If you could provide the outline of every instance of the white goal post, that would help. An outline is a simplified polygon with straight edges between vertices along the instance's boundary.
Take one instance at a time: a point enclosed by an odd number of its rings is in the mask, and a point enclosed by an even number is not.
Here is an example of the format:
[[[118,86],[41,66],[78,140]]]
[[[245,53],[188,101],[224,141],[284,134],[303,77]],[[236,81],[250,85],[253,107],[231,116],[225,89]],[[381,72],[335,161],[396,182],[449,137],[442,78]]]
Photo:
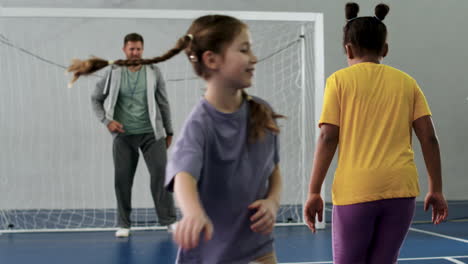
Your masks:
[[[294,181],[301,193],[295,193],[302,200],[301,205],[305,202],[313,154],[313,147],[319,133],[319,129],[317,125],[321,113],[324,84],[324,39],[323,14],[319,13],[293,12],[265,12],[210,10],[177,10],[133,9],[107,9],[67,8],[16,8],[0,6],[0,24],[6,21],[24,18],[40,21],[44,19],[58,19],[73,20],[77,19],[104,20],[142,20],[146,23],[152,23],[157,20],[192,20],[200,16],[211,14],[223,14],[233,16],[244,21],[259,22],[260,25],[252,27],[259,29],[251,33],[255,41],[255,34],[261,35],[262,29],[274,31],[268,27],[268,22],[281,23],[297,23],[299,42],[296,57],[296,50],[289,55],[282,54],[283,43],[287,44],[289,40],[283,39],[280,35],[287,32],[277,32],[278,38],[275,48],[278,52],[278,59],[274,59],[276,63],[271,62],[264,70],[259,70],[259,75],[263,73],[254,84],[253,92],[261,97],[268,93],[268,89],[255,84],[272,74],[283,77],[278,82],[278,89],[282,89],[286,80],[291,83],[297,84],[301,91],[297,95],[302,95],[298,107],[298,117],[288,116],[287,122],[294,122],[297,117],[297,122],[301,124],[294,133],[300,138],[298,147],[287,150],[288,155],[298,151],[300,159],[296,162],[300,165],[299,174],[300,182]],[[16,161],[4,155],[0,155],[0,166],[5,165],[3,170],[0,169],[0,193],[7,193],[7,197],[0,204],[0,232],[17,232],[71,230],[107,230],[113,227],[106,225],[95,227],[84,226],[80,224],[67,226],[61,224],[56,227],[22,224],[16,224],[16,228],[10,228],[13,217],[17,221],[30,216],[17,216],[25,210],[37,215],[42,214],[41,207],[34,205],[22,207],[16,204],[20,203],[11,188],[23,188],[24,184],[14,184],[16,171],[15,166],[9,164],[21,162],[21,153],[16,153]],[[40,47],[34,47],[34,40],[10,38],[10,34],[5,34],[6,28],[0,25],[0,53],[7,61],[0,63],[0,78],[8,77],[7,84],[12,86],[23,81],[17,72],[23,67],[19,64],[32,63],[31,69],[39,78],[56,79],[50,82],[59,87],[63,80],[70,77],[58,76],[58,73],[42,70],[42,62],[35,61],[36,58],[49,58],[54,56],[46,56],[47,52],[43,52]],[[72,47],[67,46],[68,50],[56,52],[63,53],[56,58],[50,60],[56,62],[56,65],[66,65],[66,60],[70,61],[74,55],[82,56],[83,51],[73,51]],[[96,79],[81,78],[73,90],[81,90],[83,98],[89,95]],[[179,66],[183,71],[182,73],[166,73],[171,66],[161,66],[167,80],[171,80],[172,76],[178,76],[182,74],[184,81],[192,77],[192,70],[188,65]],[[85,124],[92,127],[98,121],[94,117],[83,116],[81,112],[72,117],[83,123],[89,118],[92,125]],[[289,69],[295,67],[288,65],[297,57],[300,64],[298,77]],[[291,107],[279,98],[274,100],[273,107],[279,107],[285,111]],[[92,196],[99,200],[100,190],[88,195],[85,186],[76,186],[84,196]],[[272,44],[263,39],[258,49],[259,51],[268,50]],[[94,210],[93,214],[101,216],[101,212],[95,210],[103,210],[105,216],[108,203],[104,205]],[[22,140],[11,131],[12,136],[5,136],[3,141]],[[59,183],[64,185],[71,184],[76,184],[76,178]],[[62,199],[67,194],[58,194],[46,199]],[[0,104],[6,109],[13,102],[7,102],[5,98]],[[73,210],[84,206],[78,203],[70,203]],[[298,222],[286,223],[278,223],[278,225],[304,224],[303,220]],[[42,218],[55,219],[54,213],[48,212],[48,216],[41,216]],[[58,206],[51,206],[51,210],[60,209],[66,209],[58,202]],[[325,228],[325,214],[322,222],[317,224],[318,228]],[[144,57],[158,55],[145,51]],[[17,94],[12,94],[6,97],[15,100]],[[275,70],[268,71],[269,65],[275,65]],[[322,189],[322,196],[325,200],[325,193],[326,185]],[[107,150],[106,158],[111,158],[111,152]],[[0,119],[4,118],[8,121],[10,117],[0,115]],[[282,95],[290,91],[279,91],[278,94]],[[68,165],[60,165],[58,169],[64,169]],[[38,192],[44,194],[49,192],[45,189]],[[87,101],[81,107],[90,107]],[[290,143],[281,143],[282,149]],[[60,212],[60,217],[70,212]],[[59,132],[58,128],[52,127],[54,132]],[[284,179],[284,185],[288,185],[288,179]],[[36,185],[41,185],[47,188],[47,184],[42,183]],[[149,187],[143,191],[149,194]],[[108,192],[106,197],[111,197],[112,193]],[[27,137],[29,132],[21,132]],[[149,228],[146,224],[139,228]],[[308,33],[312,39],[305,38]],[[22,106],[27,106],[29,102],[25,102]],[[70,214],[79,215],[77,211]],[[84,220],[89,217],[82,215]],[[26,178],[29,172],[24,172]],[[107,184],[112,187],[112,181]],[[285,126],[282,131],[289,129]],[[66,88],[66,81],[62,84]],[[0,144],[4,143],[0,137]],[[73,146],[80,146],[78,142]],[[142,166],[142,159],[138,165]],[[25,145],[24,149],[31,148]],[[67,220],[71,223],[76,220]],[[56,152],[61,152],[58,147]],[[270,38],[269,34],[264,38]],[[29,49],[24,47],[31,45]],[[29,164],[22,164],[23,167]],[[34,191],[27,191],[28,194]],[[307,43],[310,39],[312,43]],[[116,46],[121,44],[116,42]],[[49,73],[54,75],[49,77]],[[0,111],[4,110],[0,106]],[[56,153],[50,155],[60,155]],[[57,67],[53,65],[49,67]]]

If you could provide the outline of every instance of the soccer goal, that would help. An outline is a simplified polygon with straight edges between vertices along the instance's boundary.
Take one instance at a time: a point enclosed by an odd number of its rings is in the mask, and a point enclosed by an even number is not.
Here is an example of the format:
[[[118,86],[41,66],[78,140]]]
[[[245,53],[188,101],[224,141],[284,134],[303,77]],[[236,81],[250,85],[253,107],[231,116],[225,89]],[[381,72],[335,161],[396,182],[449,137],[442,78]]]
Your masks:
[[[63,72],[73,58],[87,58],[91,55],[109,59],[123,58],[122,48],[123,38],[127,33],[138,32],[145,38],[144,58],[157,56],[172,48],[176,40],[183,35],[194,18],[208,14],[226,14],[239,18],[248,24],[252,34],[254,52],[258,58],[253,86],[248,91],[270,102],[275,111],[288,117],[280,122],[280,164],[284,185],[278,225],[303,224],[302,207],[306,197],[324,86],[324,71],[323,16],[317,13],[255,12],[175,10],[94,9],[33,8],[0,8],[0,78],[2,82],[0,101],[0,121],[2,125],[0,161],[0,232],[50,231],[59,230],[98,230],[116,228],[116,204],[114,193],[112,154],[112,139],[106,129],[95,117],[91,108],[90,97],[96,82],[102,76],[102,72],[78,80],[72,89],[66,88],[70,77]],[[167,85],[176,137],[187,115],[203,94],[203,82],[196,77],[184,54],[160,64]],[[135,228],[155,228],[158,224],[150,193],[149,178],[144,161],[140,159],[133,188],[132,217]]]

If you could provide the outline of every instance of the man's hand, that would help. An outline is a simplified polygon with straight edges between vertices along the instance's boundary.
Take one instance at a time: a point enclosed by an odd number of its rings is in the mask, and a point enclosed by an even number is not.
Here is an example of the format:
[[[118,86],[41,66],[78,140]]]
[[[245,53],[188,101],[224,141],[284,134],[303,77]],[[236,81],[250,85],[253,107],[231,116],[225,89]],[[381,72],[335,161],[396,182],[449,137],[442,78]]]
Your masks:
[[[122,124],[118,122],[113,120],[114,121],[109,122],[107,126],[108,130],[111,132],[120,133],[124,133],[123,126]]]
[[[173,136],[167,136],[166,139],[166,148],[168,149],[170,146],[171,145]]]

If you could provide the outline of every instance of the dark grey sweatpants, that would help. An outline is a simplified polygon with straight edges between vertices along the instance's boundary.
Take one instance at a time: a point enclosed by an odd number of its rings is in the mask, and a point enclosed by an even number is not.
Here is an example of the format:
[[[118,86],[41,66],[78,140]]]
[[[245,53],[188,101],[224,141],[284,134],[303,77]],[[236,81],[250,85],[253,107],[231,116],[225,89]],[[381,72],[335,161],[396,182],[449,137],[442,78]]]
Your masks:
[[[140,148],[150,174],[151,183],[150,183],[152,195],[160,225],[168,225],[176,222],[176,214],[172,194],[164,189],[165,170],[167,159],[166,143],[165,138],[156,141],[153,133],[146,134],[130,135],[117,135],[113,141],[113,155],[115,174],[115,189],[118,208],[118,227],[130,227],[131,223],[130,217],[131,211],[131,198],[133,181],[139,158],[139,150]]]

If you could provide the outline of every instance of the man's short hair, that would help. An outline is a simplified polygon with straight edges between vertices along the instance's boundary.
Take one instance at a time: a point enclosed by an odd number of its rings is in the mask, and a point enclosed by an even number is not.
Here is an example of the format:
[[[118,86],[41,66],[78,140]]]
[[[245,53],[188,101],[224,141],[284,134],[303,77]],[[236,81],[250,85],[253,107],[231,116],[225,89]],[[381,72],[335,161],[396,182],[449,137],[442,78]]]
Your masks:
[[[143,44],[144,44],[144,40],[142,36],[140,34],[136,33],[129,33],[131,34],[127,34],[124,38],[124,47],[129,41],[136,42],[141,41],[142,43]]]

